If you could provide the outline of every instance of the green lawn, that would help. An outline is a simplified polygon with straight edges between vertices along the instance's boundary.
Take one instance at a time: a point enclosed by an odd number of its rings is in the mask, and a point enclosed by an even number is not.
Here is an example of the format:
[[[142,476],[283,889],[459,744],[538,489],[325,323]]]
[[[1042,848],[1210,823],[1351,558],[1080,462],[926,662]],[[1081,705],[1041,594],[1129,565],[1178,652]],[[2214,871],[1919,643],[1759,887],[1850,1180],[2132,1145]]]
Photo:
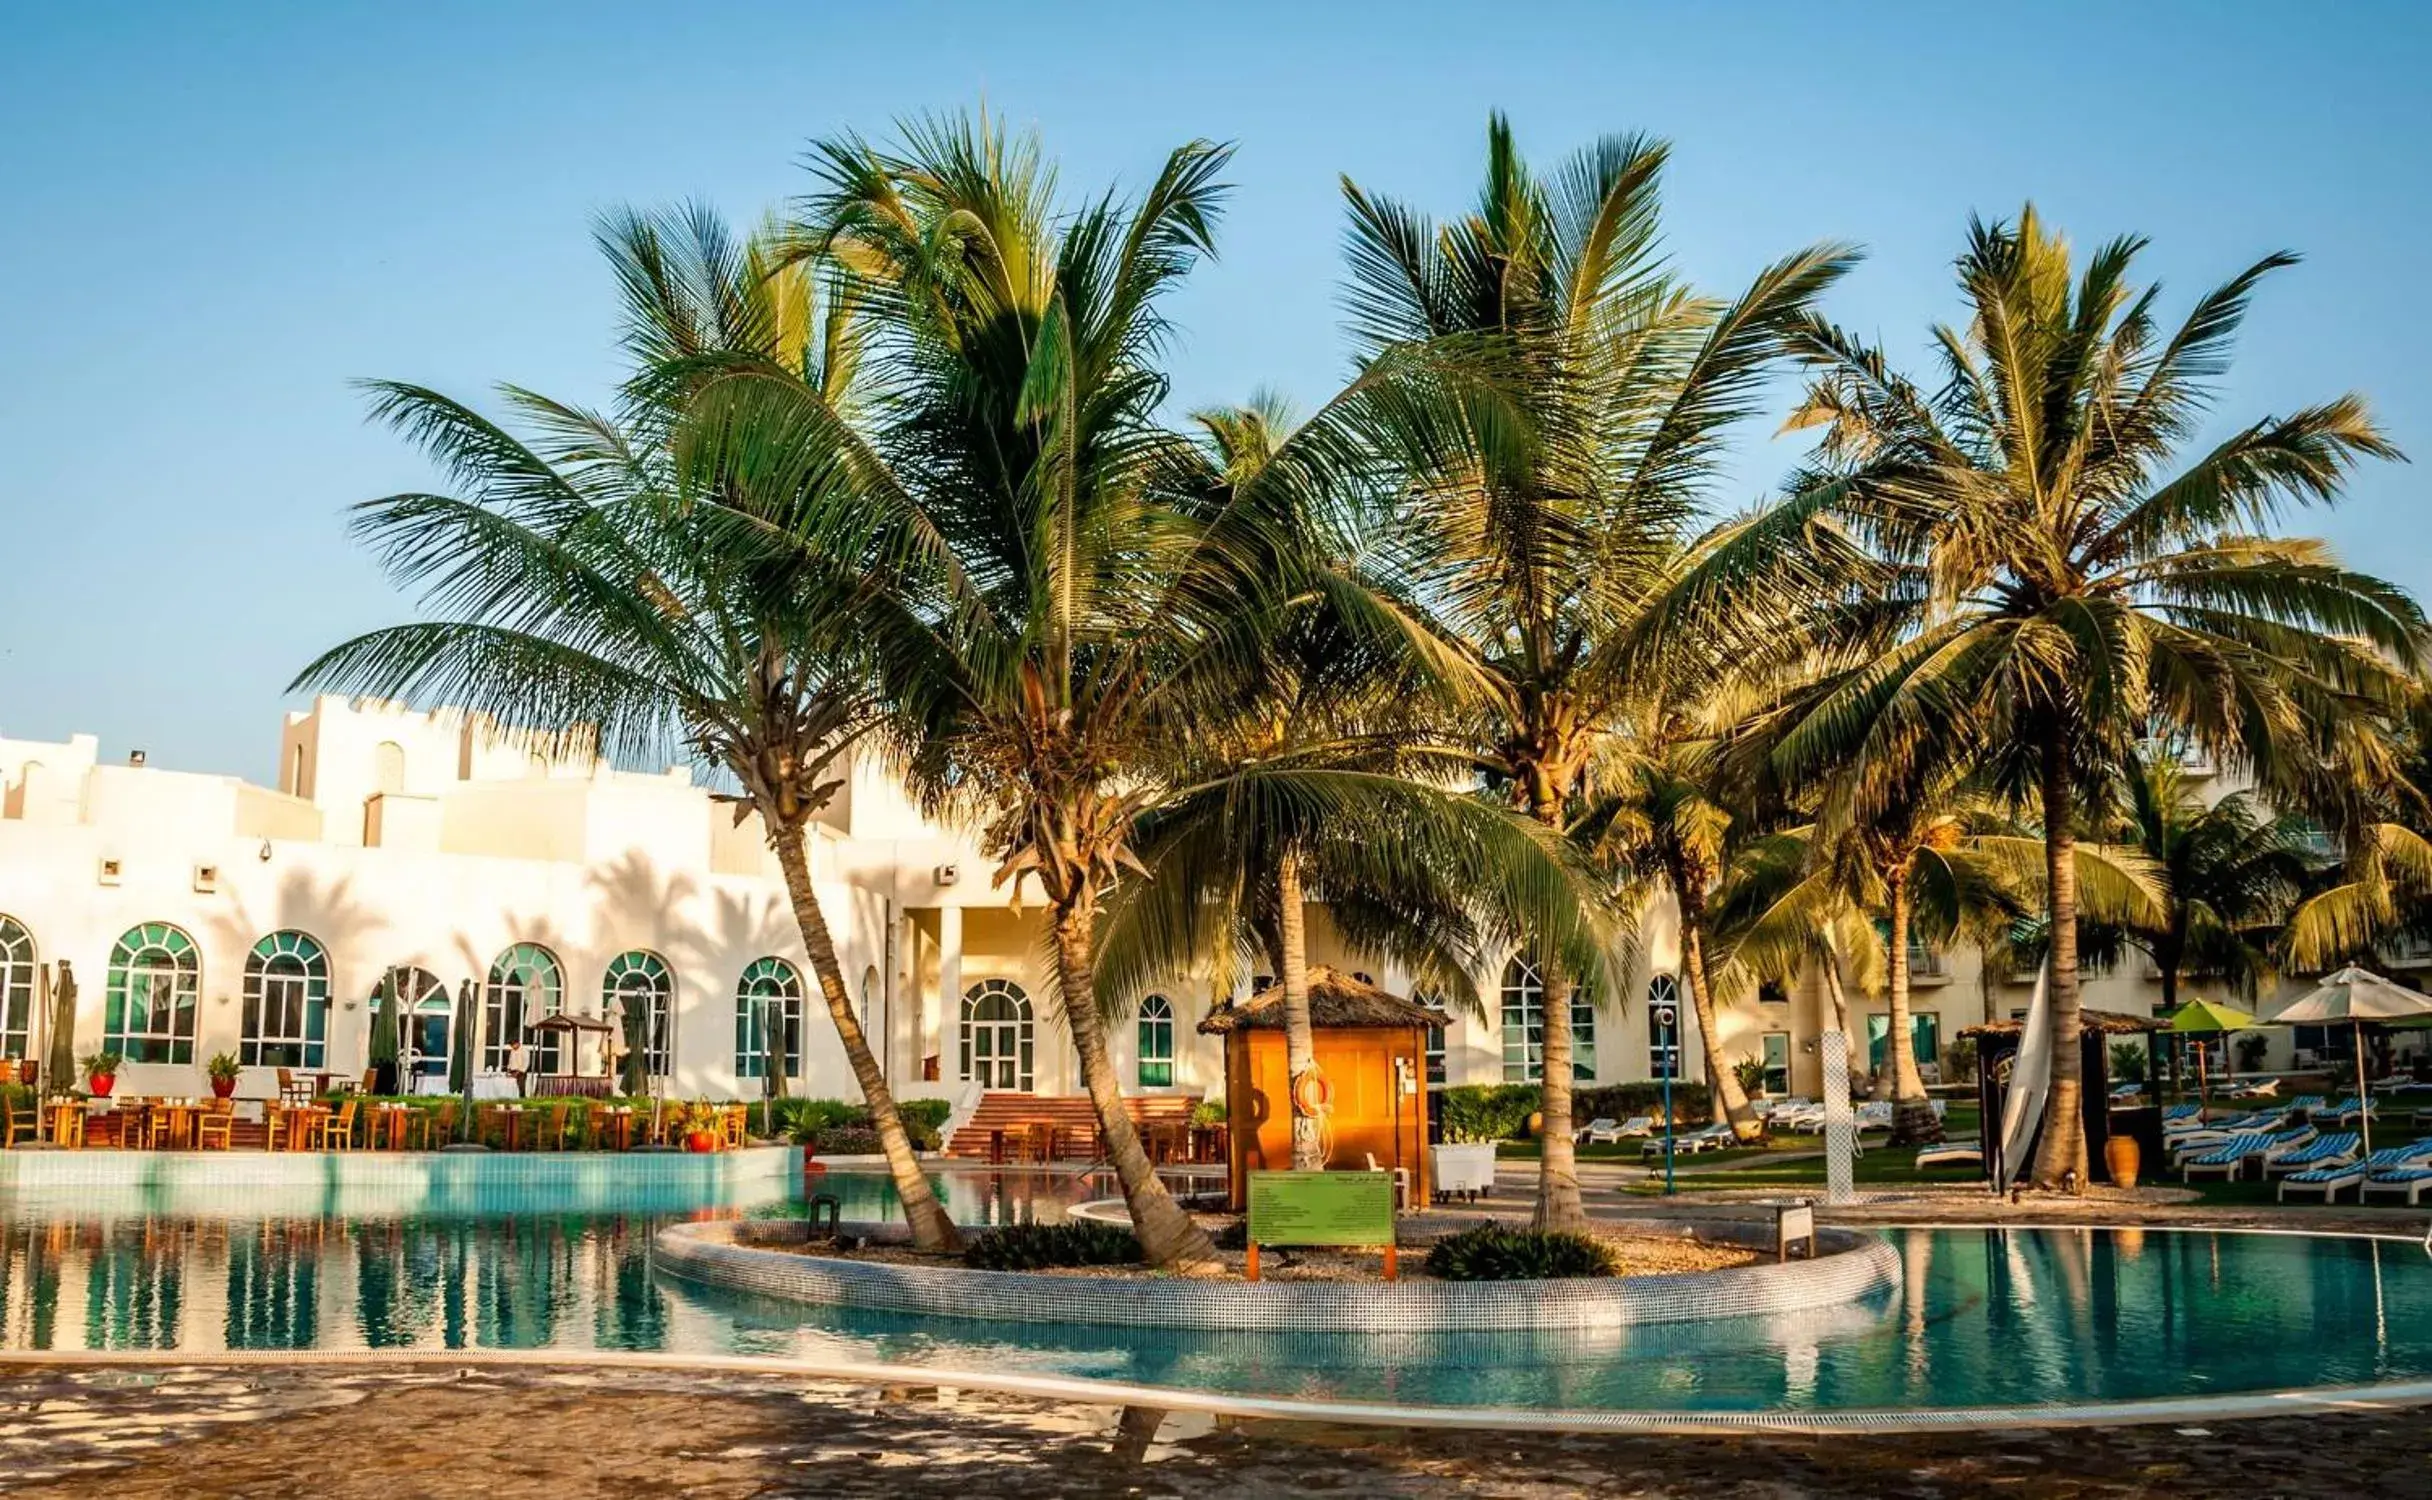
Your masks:
[[[1681,1169],[1732,1166],[1728,1181],[1793,1180],[1803,1172],[1822,1182],[1821,1159],[1810,1163],[1782,1162],[1771,1168],[1761,1165],[1766,1158],[1782,1154],[1821,1153],[1824,1139],[1820,1134],[1782,1133],[1757,1145],[1681,1155],[1676,1159]],[[1611,1161],[1660,1165],[1660,1155],[1651,1158],[1642,1155],[1643,1141],[1634,1139],[1612,1144],[1580,1144],[1575,1150],[1582,1161]],[[1945,1113],[1945,1132],[1952,1137],[1973,1136],[1978,1130],[1980,1110],[1974,1102],[1952,1102]],[[1501,1142],[1497,1156],[1503,1160],[1536,1160],[1541,1154],[1539,1142],[1533,1140]],[[1883,1153],[1874,1145],[1885,1137],[1877,1133],[1865,1138],[1868,1149],[1862,1162],[1880,1155],[1897,1157],[1904,1167],[1914,1152]],[[1942,1174],[1935,1173],[1924,1180],[1939,1180]]]

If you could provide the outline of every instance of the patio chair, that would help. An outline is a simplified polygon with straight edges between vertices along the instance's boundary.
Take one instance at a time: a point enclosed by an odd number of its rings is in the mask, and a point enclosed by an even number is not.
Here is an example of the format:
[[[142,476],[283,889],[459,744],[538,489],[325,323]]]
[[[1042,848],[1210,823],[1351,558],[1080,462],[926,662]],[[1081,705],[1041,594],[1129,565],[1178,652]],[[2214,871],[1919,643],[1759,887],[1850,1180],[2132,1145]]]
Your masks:
[[[311,1104],[313,1100],[313,1085],[309,1079],[298,1079],[290,1068],[282,1066],[275,1069],[279,1103],[287,1107],[298,1107]]]
[[[216,1098],[207,1104],[194,1125],[196,1149],[233,1149],[234,1099]]]
[[[2384,1194],[2403,1198],[2409,1206],[2418,1206],[2425,1190],[2432,1187],[2432,1163],[2419,1155],[2394,1166],[2371,1172],[2359,1186],[2359,1203]]]
[[[2267,1155],[2263,1164],[2263,1175],[2266,1181],[2275,1176],[2350,1161],[2360,1153],[2360,1138],[2356,1132],[2336,1132],[2321,1135],[2297,1148],[2278,1155]]]
[[[2284,1176],[2278,1184],[2278,1200],[2286,1202],[2292,1189],[2301,1194],[2320,1192],[2325,1204],[2332,1202],[2340,1191],[2350,1187],[2361,1187],[2370,1176],[2379,1171],[2394,1171],[2418,1164],[2410,1154],[2412,1147],[2378,1149],[2368,1156],[2314,1167]]]
[[[2289,1102],[2289,1108],[2292,1113],[2302,1118],[2309,1118],[2316,1114],[2325,1112],[2326,1096],[2319,1094],[2298,1095]]]
[[[1618,1130],[1618,1122],[1609,1117],[1599,1117],[1584,1124],[1573,1132],[1574,1141],[1584,1141],[1610,1134]]]
[[[2248,1159],[2260,1156],[2272,1148],[2275,1138],[2267,1132],[2254,1131],[2240,1133],[2206,1151],[2189,1155],[2178,1164],[2184,1181],[2193,1181],[2197,1175],[2219,1175],[2231,1181],[2239,1178]]]
[[[748,1106],[731,1106],[723,1112],[723,1124],[722,1144],[729,1148],[741,1148],[747,1141]]]
[[[2181,1104],[2167,1107],[2163,1114],[2163,1122],[2166,1130],[2181,1122],[2195,1122],[2199,1120],[2202,1108],[2201,1104]]]
[[[358,1101],[349,1097],[341,1102],[335,1111],[320,1121],[316,1149],[347,1151],[354,1148],[354,1130],[358,1109]]]
[[[2329,1114],[2339,1124],[2346,1124],[2365,1119],[2380,1119],[2378,1101],[2361,1099],[2352,1096],[2331,1107]]]
[[[39,1138],[41,1115],[39,1105],[30,1101],[22,1104],[12,1101],[6,1106],[4,1134],[0,1134],[0,1149],[14,1148],[20,1140],[34,1140]]]
[[[404,1137],[408,1149],[431,1149],[434,1140],[443,1145],[454,1138],[458,1107],[457,1101],[451,1099],[443,1102],[435,1109],[414,1109],[408,1114]]]
[[[1694,1154],[1729,1143],[1734,1136],[1728,1121],[1719,1121],[1696,1130],[1676,1135],[1671,1141],[1675,1154]],[[1661,1158],[1665,1153],[1665,1141],[1659,1134],[1642,1141],[1641,1158]]]

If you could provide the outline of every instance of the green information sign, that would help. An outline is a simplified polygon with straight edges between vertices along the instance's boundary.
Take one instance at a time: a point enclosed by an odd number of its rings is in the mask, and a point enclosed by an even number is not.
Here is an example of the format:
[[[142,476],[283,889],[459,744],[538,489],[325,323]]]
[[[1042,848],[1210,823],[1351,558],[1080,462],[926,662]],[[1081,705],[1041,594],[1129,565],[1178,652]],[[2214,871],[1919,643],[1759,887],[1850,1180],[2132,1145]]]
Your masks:
[[[1322,1172],[1254,1171],[1249,1174],[1248,1237],[1253,1243],[1271,1246],[1391,1246],[1395,1240],[1394,1183],[1390,1173],[1361,1171]]]

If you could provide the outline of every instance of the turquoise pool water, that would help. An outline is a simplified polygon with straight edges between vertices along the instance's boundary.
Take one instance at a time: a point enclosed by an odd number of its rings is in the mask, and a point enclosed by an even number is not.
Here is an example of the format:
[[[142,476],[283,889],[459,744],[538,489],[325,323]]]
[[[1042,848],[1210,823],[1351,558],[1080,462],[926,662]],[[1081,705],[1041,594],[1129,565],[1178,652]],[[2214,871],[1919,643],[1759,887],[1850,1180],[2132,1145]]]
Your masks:
[[[1904,1285],[1889,1297],[1822,1316],[1671,1325],[1588,1335],[1247,1335],[940,1320],[796,1307],[723,1294],[671,1279],[653,1267],[652,1232],[671,1217],[752,1212],[789,1201],[774,1189],[614,1214],[555,1211],[538,1195],[506,1206],[336,1217],[192,1202],[136,1190],[0,1195],[0,1346],[14,1349],[595,1348],[872,1360],[1103,1378],[1244,1394],[1443,1405],[1663,1411],[1815,1410],[2104,1401],[2432,1378],[2432,1258],[2404,1243],[2185,1231],[1886,1230],[1904,1262]],[[969,1223],[1054,1215],[1104,1185],[1021,1173],[950,1172],[940,1178],[950,1206]],[[885,1212],[890,1195],[883,1178],[834,1172],[825,1183],[853,1218]]]

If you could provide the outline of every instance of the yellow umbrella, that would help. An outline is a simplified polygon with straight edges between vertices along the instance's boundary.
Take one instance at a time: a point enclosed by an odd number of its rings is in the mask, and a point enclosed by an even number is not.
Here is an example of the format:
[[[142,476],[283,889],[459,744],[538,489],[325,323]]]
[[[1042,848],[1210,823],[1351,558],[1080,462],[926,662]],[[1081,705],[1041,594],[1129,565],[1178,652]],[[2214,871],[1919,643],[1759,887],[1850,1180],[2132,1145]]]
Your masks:
[[[2253,1029],[2259,1022],[2248,1012],[2198,999],[2185,1003],[2166,1018],[2169,1031],[2174,1033],[2193,1034],[2220,1034]],[[2208,1086],[2204,1053],[2200,1045],[2197,1049],[2199,1077],[2199,1119],[2203,1118],[2208,1108]]]

